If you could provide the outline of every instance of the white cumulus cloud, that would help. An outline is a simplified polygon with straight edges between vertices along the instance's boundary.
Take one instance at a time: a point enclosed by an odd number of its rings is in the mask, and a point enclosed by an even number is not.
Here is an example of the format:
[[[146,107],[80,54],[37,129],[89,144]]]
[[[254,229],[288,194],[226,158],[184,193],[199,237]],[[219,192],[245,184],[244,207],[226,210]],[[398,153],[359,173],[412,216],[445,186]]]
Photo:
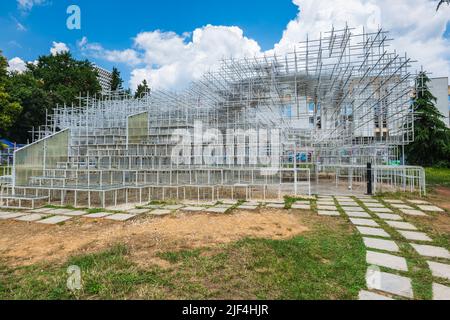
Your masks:
[[[136,51],[132,49],[118,50],[108,50],[104,48],[100,44],[96,43],[90,43],[87,38],[88,37],[83,37],[77,44],[83,54],[87,56],[105,60],[111,62],[122,63],[127,64],[131,66],[135,66],[141,63],[141,59]]]
[[[69,52],[70,50],[66,44],[62,42],[53,42],[52,46],[50,50],[50,53],[53,55],[55,55],[66,52]]]
[[[305,40],[307,35],[311,38],[317,38],[321,32],[330,30],[332,26],[336,28],[344,28],[347,22],[350,27],[357,29],[352,32],[359,32],[364,28],[369,31],[376,31],[379,26],[390,33],[390,37],[394,39],[391,49],[396,49],[398,53],[407,53],[412,59],[417,60],[417,68],[423,65],[425,70],[432,72],[432,76],[448,76],[450,72],[450,41],[444,37],[447,24],[450,22],[450,6],[442,6],[439,12],[436,12],[437,1],[424,0],[336,0],[332,1],[324,0],[292,0],[299,8],[299,12],[296,18],[289,23],[283,34],[282,38],[274,47],[275,51],[282,53],[290,49],[296,42]]]
[[[9,72],[17,72],[21,73],[25,71],[26,69],[26,62],[21,59],[22,58],[16,57],[8,61],[9,66],[8,69]]]
[[[107,50],[97,43],[88,43],[86,38],[80,41],[83,51],[86,55],[104,59],[111,62],[125,63],[133,67],[129,84],[134,89],[145,78],[153,88],[174,89],[181,89],[193,80],[199,79],[204,72],[215,68],[222,58],[234,57],[239,58],[265,54],[284,53],[291,50],[300,41],[305,41],[308,34],[310,39],[318,38],[321,32],[328,32],[333,26],[337,29],[344,28],[346,24],[356,33],[363,30],[374,31],[381,27],[388,32],[394,40],[388,50],[396,49],[399,54],[407,53],[413,60],[417,60],[417,70],[421,65],[434,76],[448,76],[450,72],[450,41],[445,36],[446,27],[450,20],[450,6],[442,6],[440,11],[436,12],[437,1],[422,0],[292,0],[299,9],[297,16],[288,22],[281,39],[274,45],[273,49],[263,52],[256,41],[245,36],[243,30],[234,26],[217,26],[209,25],[195,29],[192,33],[179,35],[173,32],[165,32],[158,30],[139,33],[134,39],[133,47],[125,50]]]
[[[35,5],[40,5],[44,4],[46,0],[17,0],[17,4],[19,8],[19,9],[28,11],[32,9]]]
[[[207,71],[216,67],[222,58],[236,58],[251,57],[261,54],[261,49],[257,42],[244,36],[243,30],[234,26],[216,26],[208,25],[194,30],[191,37],[186,34],[181,35],[171,32],[163,32],[158,30],[150,32],[143,32],[137,35],[134,41],[135,48],[142,52],[144,67],[133,70],[129,85],[134,88],[145,79],[155,88],[169,89],[185,87],[190,81],[198,79]]]

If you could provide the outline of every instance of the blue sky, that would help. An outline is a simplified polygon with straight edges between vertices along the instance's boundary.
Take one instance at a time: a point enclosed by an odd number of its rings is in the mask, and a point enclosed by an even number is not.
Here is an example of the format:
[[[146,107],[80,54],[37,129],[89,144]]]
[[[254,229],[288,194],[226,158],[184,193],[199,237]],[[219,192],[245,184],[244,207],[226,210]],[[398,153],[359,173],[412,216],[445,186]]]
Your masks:
[[[69,0],[52,0],[43,5],[36,5],[30,10],[21,10],[16,0],[1,0],[0,5],[0,31],[0,48],[8,58],[19,57],[27,61],[33,61],[41,54],[48,54],[53,41],[67,43],[75,57],[84,58],[76,49],[75,43],[83,37],[99,43],[108,48],[125,49],[132,45],[132,38],[142,31],[159,29],[163,31],[171,31],[182,34],[208,24],[237,26],[246,31],[245,35],[256,40],[264,50],[270,49],[281,37],[287,23],[296,16],[298,9],[290,0],[227,0],[153,1],[131,0],[124,1],[112,0]],[[82,20],[82,30],[67,30],[66,25],[66,8],[72,4],[76,4],[81,8]],[[90,58],[106,68],[111,68],[115,63],[100,59]],[[125,80],[129,77],[130,67],[120,66]],[[24,26],[27,30],[20,30],[18,23]]]
[[[134,87],[144,79],[148,80],[152,86],[164,88],[177,89],[196,79],[217,61],[224,57],[238,57],[287,52],[296,43],[305,39],[307,34],[311,37],[317,36],[319,32],[329,30],[332,25],[339,27],[347,23],[352,27],[369,30],[380,26],[391,31],[391,36],[396,39],[392,44],[400,52],[407,51],[412,58],[436,76],[447,76],[450,72],[450,6],[445,6],[436,14],[434,0],[208,0],[170,1],[116,0],[0,0],[0,48],[10,61],[10,66],[19,69],[22,61],[34,61],[39,55],[50,54],[50,48],[68,48],[75,57],[88,59],[107,69],[117,66],[121,70],[126,86]],[[67,6],[77,4],[81,8],[82,30],[70,30],[66,28]]]

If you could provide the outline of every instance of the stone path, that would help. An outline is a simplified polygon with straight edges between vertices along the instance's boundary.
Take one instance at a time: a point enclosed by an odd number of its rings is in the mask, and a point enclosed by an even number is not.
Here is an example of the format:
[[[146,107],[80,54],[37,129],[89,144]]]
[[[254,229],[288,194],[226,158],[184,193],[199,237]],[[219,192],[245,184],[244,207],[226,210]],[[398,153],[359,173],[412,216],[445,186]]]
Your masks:
[[[52,217],[37,221],[37,223],[43,224],[54,225],[67,221],[72,219],[72,217],[66,216],[54,216]]]
[[[150,215],[159,216],[163,216],[171,214],[173,210],[161,209],[157,209],[155,210],[154,210],[149,213]]]
[[[366,300],[370,301],[383,300],[395,300],[389,297],[372,292],[363,290],[359,292],[359,300]]]
[[[118,221],[127,221],[136,217],[136,215],[128,214],[111,214],[113,215],[106,216],[105,219],[109,220]]]
[[[404,243],[410,245],[426,262],[434,278],[446,281],[450,280],[450,266],[449,262],[450,254],[447,249],[423,243],[432,243],[433,239],[410,222],[405,221],[403,216],[428,216],[423,211],[434,212],[441,212],[441,209],[423,200],[409,200],[408,205],[401,200],[389,199],[382,200],[388,205],[376,205],[361,198],[360,202],[367,212],[372,214],[377,220],[369,223],[367,219],[357,219],[346,211],[349,219],[363,236],[363,242],[367,249],[366,260],[370,266],[367,272],[366,279],[368,290],[362,290],[359,295],[359,300],[388,300],[393,298],[380,293],[407,298],[414,298],[411,280],[408,276],[408,264],[401,249],[395,241],[390,240],[392,231],[404,239]],[[450,288],[436,282],[433,285],[433,300],[450,299]],[[378,224],[377,228],[363,226],[373,224],[373,222]],[[384,269],[396,271],[396,273],[384,272]],[[440,261],[432,261],[428,259],[440,259]],[[376,290],[380,292],[373,292],[369,290]],[[382,220],[382,224],[376,222]]]
[[[439,263],[437,262],[427,261],[428,264],[430,269],[431,270],[434,277],[443,278],[449,280],[450,280],[450,265],[448,264]]]
[[[370,197],[327,197],[318,197],[315,208],[318,215],[336,217],[344,215],[355,227],[362,236],[363,243],[366,248],[366,259],[368,266],[366,277],[366,283],[368,290],[362,290],[359,295],[359,300],[391,300],[397,297],[415,298],[409,273],[408,262],[404,251],[406,246],[410,246],[429,268],[433,277],[433,299],[450,299],[450,288],[446,285],[450,279],[450,252],[445,248],[435,245],[432,238],[415,225],[405,219],[411,216],[427,216],[426,212],[438,214],[444,210],[426,201],[420,200],[411,200],[405,201],[393,199],[385,199],[381,201]],[[238,207],[238,201],[224,201],[220,204],[212,203],[207,205],[198,203],[179,205],[146,205],[143,209],[129,208],[123,213],[102,212],[90,214],[80,210],[45,208],[38,209],[27,212],[0,212],[0,219],[5,220],[9,219],[25,222],[35,222],[43,224],[58,224],[79,216],[86,218],[103,219],[117,221],[127,221],[143,214],[157,216],[170,214],[177,210],[188,212],[202,212],[223,214],[234,208],[245,210],[257,210],[261,205],[270,208],[284,209],[285,205],[283,201],[243,202]],[[295,210],[312,210],[310,199],[299,200],[292,204],[291,208]]]
[[[367,248],[376,249],[384,251],[395,252],[399,252],[400,250],[398,246],[394,241],[374,238],[370,238],[364,237],[363,239],[364,243]]]
[[[100,213],[89,214],[82,217],[86,218],[90,218],[97,219],[106,217],[110,215],[112,215],[112,213],[102,212],[98,212]]]
[[[25,222],[35,222],[43,219],[47,217],[48,216],[43,214],[39,214],[35,213],[37,214],[32,214],[19,217],[14,220]]]
[[[433,283],[433,300],[450,300],[450,287],[445,286],[437,283]]]

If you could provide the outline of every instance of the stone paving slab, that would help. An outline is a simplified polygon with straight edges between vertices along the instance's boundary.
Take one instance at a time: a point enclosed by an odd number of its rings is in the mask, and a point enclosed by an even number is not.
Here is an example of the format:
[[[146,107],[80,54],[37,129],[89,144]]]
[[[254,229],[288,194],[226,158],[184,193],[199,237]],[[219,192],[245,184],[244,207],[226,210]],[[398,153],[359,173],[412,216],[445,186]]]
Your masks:
[[[169,215],[173,212],[173,210],[161,209],[156,209],[158,210],[154,210],[148,213],[148,215],[156,216],[160,216]]]
[[[413,298],[413,294],[412,285],[411,279],[393,274],[377,271],[376,272],[370,269],[366,273],[366,280],[368,288],[377,290],[408,298]]]
[[[206,210],[204,209],[206,208],[202,207],[188,206],[190,207],[185,207],[181,209],[182,211],[191,212],[198,212]]]
[[[450,265],[448,264],[439,263],[430,261],[427,261],[429,267],[434,277],[444,278],[448,280],[450,280]]]
[[[260,204],[260,203],[252,201],[247,201],[249,202],[245,202],[241,205],[253,206],[257,206],[257,208]]]
[[[37,213],[33,214],[32,214],[24,216],[19,217],[14,220],[25,222],[33,222],[41,220],[47,217],[47,215],[39,214],[35,214]]]
[[[79,216],[83,216],[87,214],[87,212],[83,211],[68,211],[70,212],[62,213],[60,215],[76,217]]]
[[[359,293],[359,300],[362,301],[366,301],[391,300],[395,300],[391,298],[380,294],[379,294],[364,290],[361,290]]]
[[[403,204],[391,204],[392,207],[399,209],[405,209],[412,210],[414,209],[410,206]]]
[[[427,201],[421,200],[408,200],[408,202],[413,204],[420,205],[431,205],[431,203]]]
[[[362,234],[368,236],[376,236],[386,238],[390,238],[390,235],[382,229],[380,228],[376,228],[368,227],[356,226],[357,230]]]
[[[1,215],[0,216],[0,220],[16,219],[17,218],[27,215],[26,213],[16,213],[10,212],[12,213],[8,213]]]
[[[358,203],[354,202],[339,202],[340,207],[341,206],[356,207],[360,207]]]
[[[284,201],[278,200],[265,200],[264,202],[267,204],[283,204],[284,206],[285,202]]]
[[[112,215],[112,213],[102,212],[97,212],[99,213],[88,214],[83,216],[84,218],[88,218],[97,219],[106,217]]]
[[[294,209],[307,210],[311,210],[311,206],[308,204],[303,205],[301,204],[293,204],[291,208]]]
[[[51,210],[47,212],[47,213],[55,215],[66,215],[74,210],[68,209],[51,209]]]
[[[316,200],[319,201],[334,201],[334,198],[332,197],[320,197]]]
[[[363,203],[366,207],[370,209],[373,208],[386,208],[383,204],[377,203],[367,203],[363,202]]]
[[[384,202],[392,204],[404,204],[404,201],[395,199],[383,199]]]
[[[392,221],[386,221],[387,224],[393,228],[398,229],[405,230],[409,230],[414,231],[418,230],[415,226],[410,223],[406,222]]]
[[[142,214],[146,213],[150,211],[149,209],[131,209],[133,210],[128,210],[126,213],[135,215]]]
[[[382,250],[392,252],[399,252],[400,250],[398,246],[394,241],[390,240],[386,240],[374,238],[370,238],[364,237],[363,239],[365,246],[369,248],[374,249]]]
[[[323,210],[319,210],[318,213],[319,216],[340,216],[340,213],[337,211],[331,211]]]
[[[400,215],[394,214],[374,213],[379,217],[379,218],[385,220],[402,221],[403,219]]]
[[[146,206],[145,207],[145,208],[150,209],[159,209],[163,206],[161,205],[148,205]]]
[[[380,202],[378,200],[374,199],[366,198],[368,199],[362,198],[363,199],[359,198],[360,201],[366,203],[375,203],[379,204]]]
[[[38,208],[40,209],[35,209],[30,211],[30,212],[37,213],[46,213],[51,210],[54,210],[50,208]]]
[[[343,210],[347,212],[347,211],[350,212],[366,212],[363,208],[359,207],[350,207],[344,206],[346,207],[342,207]]]
[[[285,204],[284,203],[282,204],[273,203],[269,203],[265,206],[268,208],[284,209],[285,208]]]
[[[54,216],[52,217],[37,221],[37,223],[43,224],[54,225],[67,221],[72,219],[72,217],[66,216]]]
[[[426,257],[441,258],[450,259],[450,252],[445,248],[427,245],[411,244],[410,244],[419,254]]]
[[[428,237],[425,233],[421,232],[397,230],[402,236],[408,240],[421,241],[426,241],[431,242],[432,240],[432,239]]]
[[[320,201],[316,203],[318,204],[316,205],[323,205],[334,206],[336,205],[334,201]]]
[[[239,201],[233,200],[222,200],[224,201],[220,201],[224,204],[228,204],[233,206],[239,203],[237,202]]]
[[[426,214],[419,210],[411,209],[400,209],[401,212],[406,215],[413,216],[427,216]]]
[[[418,205],[417,207],[422,210],[428,212],[445,212],[444,210],[436,206],[422,205]]]
[[[222,214],[226,213],[229,209],[225,208],[216,208],[212,207],[214,208],[208,208],[204,210],[205,212],[212,213]]]
[[[114,215],[106,216],[105,219],[109,220],[118,221],[122,222],[127,221],[136,217],[136,215],[130,214],[112,214]]]
[[[335,206],[324,206],[320,205],[316,207],[320,210],[327,210],[336,211],[337,209],[337,207]]]
[[[178,210],[184,207],[183,205],[167,205],[162,208],[162,209],[171,210]]]
[[[401,271],[408,271],[407,263],[405,258],[389,254],[370,251],[367,251],[366,256],[366,260],[369,265],[375,265]]]
[[[443,300],[447,301],[450,300],[450,287],[445,286],[440,284],[434,283],[433,284],[433,300]]]
[[[219,205],[214,206],[214,208],[222,208],[229,209],[233,207],[232,205],[223,204],[219,204]]]
[[[362,219],[354,218],[350,218],[350,221],[355,225],[362,226],[375,227],[379,227],[379,224],[373,220],[369,219]]]
[[[371,217],[368,213],[362,212],[345,212],[349,217],[356,218],[371,218]]]
[[[393,213],[393,211],[391,209],[387,208],[383,207],[385,208],[369,208],[370,211],[376,213]]]

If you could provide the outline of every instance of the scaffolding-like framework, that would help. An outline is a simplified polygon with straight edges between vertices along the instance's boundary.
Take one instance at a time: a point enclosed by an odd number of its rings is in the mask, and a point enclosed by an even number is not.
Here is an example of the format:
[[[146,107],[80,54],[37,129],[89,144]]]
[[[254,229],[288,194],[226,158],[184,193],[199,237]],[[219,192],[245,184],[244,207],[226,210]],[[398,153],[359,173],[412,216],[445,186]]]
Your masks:
[[[412,90],[409,57],[389,50],[389,34],[382,30],[372,33],[353,34],[350,28],[326,32],[318,39],[299,43],[289,54],[225,60],[218,70],[206,74],[181,93],[155,91],[137,100],[116,92],[107,97],[80,97],[79,106],[57,106],[44,127],[35,132],[35,142],[16,152],[10,188],[2,188],[3,198],[14,203],[14,199],[42,199],[80,206],[111,206],[123,202],[144,202],[157,199],[279,198],[286,194],[311,193],[311,175],[318,183],[321,172],[334,172],[337,185],[339,178],[349,179],[351,187],[366,179],[361,168],[370,162],[381,171],[380,185],[398,186],[413,191],[424,189],[423,169],[399,165],[401,147],[413,141],[414,114],[411,105]],[[174,155],[182,153],[182,161],[174,160]],[[270,162],[257,161],[263,154]],[[183,131],[189,138],[182,138]]]

